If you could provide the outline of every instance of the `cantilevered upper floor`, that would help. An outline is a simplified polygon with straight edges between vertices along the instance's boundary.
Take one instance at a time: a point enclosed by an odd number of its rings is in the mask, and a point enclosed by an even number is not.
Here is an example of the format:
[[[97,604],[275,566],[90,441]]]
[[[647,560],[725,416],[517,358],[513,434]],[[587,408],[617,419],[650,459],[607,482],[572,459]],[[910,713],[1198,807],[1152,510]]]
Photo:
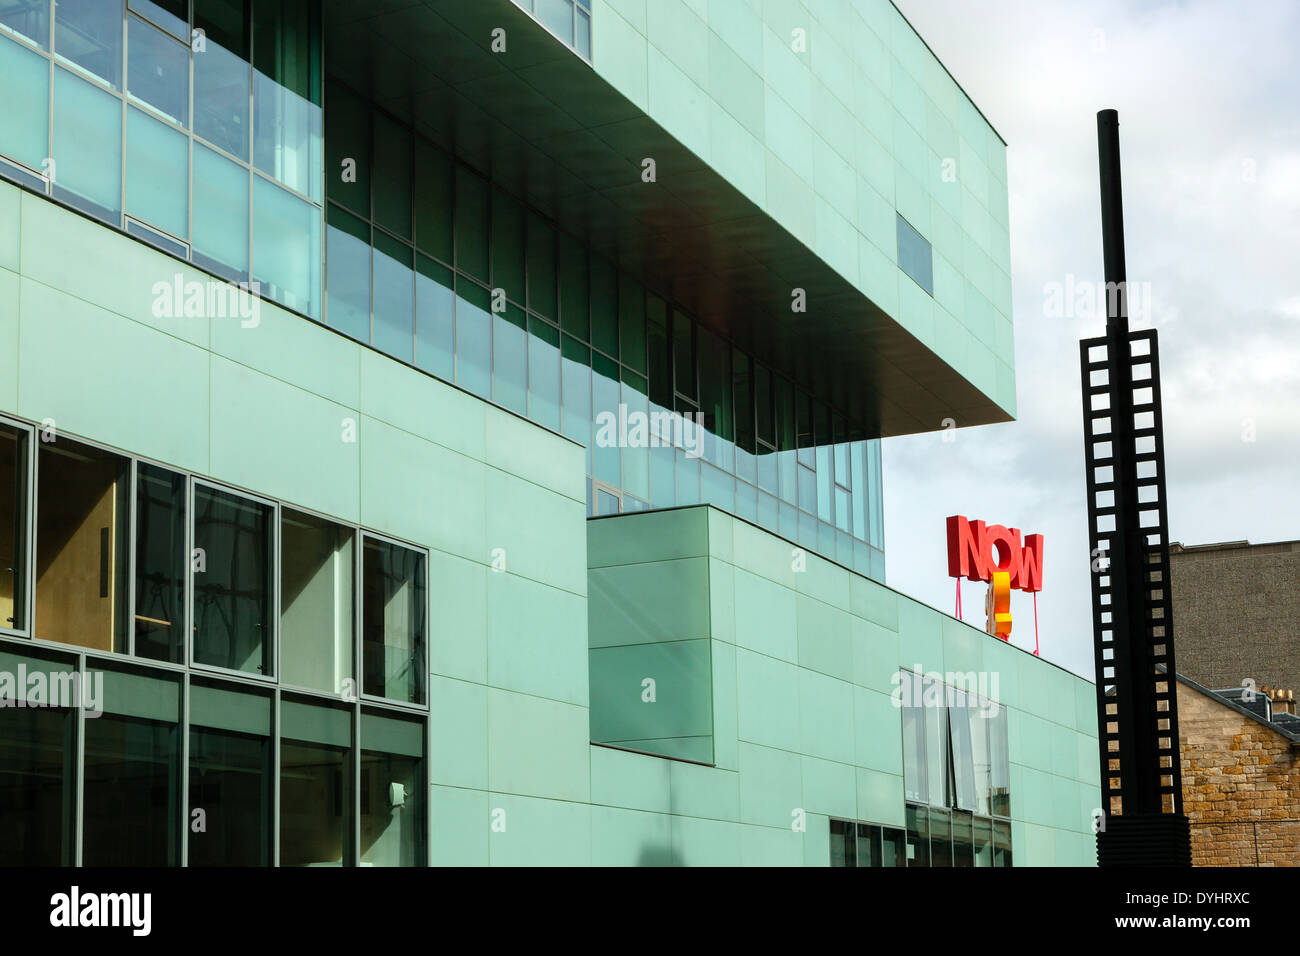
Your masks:
[[[706,502],[762,524],[867,574],[884,575],[879,437],[1008,419],[1015,408],[1003,143],[892,4],[781,0],[396,0],[364,4],[334,0],[40,0],[0,6],[0,174],[229,281],[256,283],[259,295],[586,445],[591,514]],[[676,414],[703,427],[664,433]]]

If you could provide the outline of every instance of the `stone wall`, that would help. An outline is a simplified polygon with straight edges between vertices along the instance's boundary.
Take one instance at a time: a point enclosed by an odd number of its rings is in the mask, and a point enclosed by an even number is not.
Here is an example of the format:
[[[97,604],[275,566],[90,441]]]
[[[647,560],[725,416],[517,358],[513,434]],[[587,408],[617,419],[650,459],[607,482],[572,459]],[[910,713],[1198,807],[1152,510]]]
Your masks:
[[[1193,864],[1199,866],[1300,866],[1300,763],[1288,737],[1180,682],[1177,686],[1184,809],[1191,825]]]

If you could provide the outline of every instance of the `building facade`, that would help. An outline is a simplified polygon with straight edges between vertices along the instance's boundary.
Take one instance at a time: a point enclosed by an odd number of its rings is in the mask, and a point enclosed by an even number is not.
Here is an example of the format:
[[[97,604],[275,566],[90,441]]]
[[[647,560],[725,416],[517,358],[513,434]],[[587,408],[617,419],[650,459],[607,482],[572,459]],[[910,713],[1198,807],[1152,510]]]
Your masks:
[[[1170,557],[1179,672],[1210,688],[1242,687],[1247,680],[1258,689],[1300,687],[1300,599],[1296,593],[1296,582],[1300,580],[1300,541],[1255,544],[1239,541],[1200,545],[1171,544]],[[1224,611],[1231,607],[1231,618]]]
[[[327,0],[0,0],[0,566],[0,804],[5,864],[321,865],[742,863],[1091,864],[1098,790],[1094,685],[885,588],[880,438],[1011,419],[1015,408],[1004,143],[892,4],[737,0],[431,0],[394,9]]]
[[[1193,866],[1300,866],[1300,735],[1300,720],[1292,713],[1275,709],[1268,697],[1262,694],[1233,699],[1225,693],[1212,691],[1180,675],[1177,689],[1184,806],[1191,828]]]

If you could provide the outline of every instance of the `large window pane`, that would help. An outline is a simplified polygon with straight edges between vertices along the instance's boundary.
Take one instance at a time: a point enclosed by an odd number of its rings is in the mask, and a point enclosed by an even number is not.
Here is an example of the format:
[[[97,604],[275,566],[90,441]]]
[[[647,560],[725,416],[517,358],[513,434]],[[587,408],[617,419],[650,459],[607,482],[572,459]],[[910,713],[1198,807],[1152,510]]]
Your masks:
[[[331,205],[328,212],[327,245],[327,321],[330,326],[362,342],[370,342],[371,254],[369,225]]]
[[[258,0],[254,5],[254,163],[258,168],[293,189],[320,202],[321,195],[322,122],[320,88],[321,72],[319,6],[309,0]]]
[[[115,88],[119,88],[122,56],[122,22],[123,16],[121,0],[60,0],[55,5],[55,51],[58,56],[70,62]]]
[[[829,822],[830,838],[830,867],[856,867],[856,825],[850,822],[834,819]]]
[[[949,715],[949,738],[951,746],[954,792],[958,809],[972,811],[976,809],[976,778],[972,738],[973,720],[981,720],[977,710],[968,705],[968,696],[963,690],[951,689]]]
[[[504,290],[506,296],[511,302],[524,304],[526,300],[525,277],[525,218],[523,208],[516,200],[500,190],[494,188],[491,196],[492,287]]]
[[[376,230],[374,251],[373,344],[376,348],[405,362],[412,362],[414,355],[414,297],[413,248]]]
[[[423,758],[423,726],[421,722],[401,720],[364,712],[361,717],[361,834],[361,864],[377,866],[420,866],[426,863]]]
[[[346,710],[315,706],[285,698],[281,705],[280,788],[280,864],[284,866],[331,866],[350,865],[353,861],[353,769],[351,763],[351,714]]]
[[[931,866],[936,867],[952,867],[954,863],[952,843],[952,825],[951,814],[946,810],[942,810],[931,807],[929,813],[931,857]]]
[[[973,849],[974,865],[978,867],[989,867],[993,865],[992,822],[988,818],[976,817],[974,821],[974,845]]]
[[[0,113],[0,153],[42,172],[42,162],[49,154],[48,132],[49,118],[49,66],[45,58],[0,35],[0,91],[5,107]]]
[[[649,466],[650,441],[647,429],[646,436],[636,436],[637,440],[633,442],[631,434],[625,447],[621,449],[622,469],[622,486],[625,491],[644,500],[649,500],[650,493]],[[637,421],[631,417],[635,415],[642,421],[648,420],[649,406],[646,393],[647,385],[645,378],[622,368],[622,402],[627,408],[629,421]]]
[[[906,831],[884,826],[881,831],[882,839],[882,846],[881,867],[902,867],[906,865]]]
[[[27,579],[27,515],[28,493],[27,462],[29,443],[28,433],[0,423],[0,627],[23,631],[27,623],[26,595]]]
[[[560,430],[560,332],[545,322],[529,316],[529,416],[535,421],[555,431]]]
[[[452,164],[446,155],[424,140],[416,138],[415,199],[415,223],[417,248],[449,265],[453,263],[453,245],[452,240],[453,208]]]
[[[484,283],[489,279],[488,268],[489,257],[488,246],[489,204],[487,183],[464,166],[457,166],[455,172],[456,191],[455,206],[455,224],[456,268]]]
[[[246,169],[196,142],[193,148],[194,157],[193,208],[193,250],[196,263],[228,277],[242,279],[248,275],[249,214],[248,207],[249,173]]]
[[[362,622],[363,687],[366,694],[411,703],[423,703],[425,691],[426,602],[425,559],[423,554],[408,548],[367,537],[363,545]]]
[[[354,531],[321,518],[282,508],[281,517],[281,617],[280,638],[281,680],[286,684],[331,693],[355,695],[353,658],[355,542]]]
[[[1005,706],[997,705],[995,711],[987,718],[991,753],[991,802],[993,815],[1010,817],[1011,807],[1007,711]]]
[[[357,213],[368,218],[371,212],[370,177],[370,158],[371,142],[369,105],[363,99],[344,86],[331,83],[328,92],[329,109],[326,116],[326,192],[329,199],[340,203]]]
[[[74,769],[76,764],[75,729],[76,711],[69,708],[13,706],[17,702],[11,698],[0,709],[0,866],[71,866],[75,807]],[[72,673],[73,666],[12,654],[0,648],[0,670],[13,675],[23,666],[28,673]]]
[[[423,255],[417,254],[416,295],[416,365],[448,382],[454,381],[454,332],[455,298],[451,270]]]
[[[126,651],[127,567],[130,467],[126,458],[61,438],[58,442],[41,443],[38,465],[37,551],[35,637],[106,651]]]
[[[561,327],[565,332],[585,341],[590,341],[590,312],[587,252],[577,241],[562,232],[559,239],[559,287]]]
[[[971,867],[975,865],[974,857],[973,826],[974,822],[971,814],[958,811],[953,811],[952,816],[952,865],[958,867]]]
[[[188,863],[192,866],[268,866],[272,860],[272,789],[270,725],[271,697],[233,686],[218,686],[197,682],[191,686],[190,714]]]
[[[920,676],[908,671],[901,671],[900,675],[902,700],[901,712],[903,741],[903,766],[905,795],[908,800],[925,801],[928,796],[925,753],[925,719],[921,699],[922,685]]]
[[[0,0],[0,32],[7,28],[39,46],[42,50],[47,49],[49,40],[49,0]]]
[[[562,429],[564,434],[589,448],[588,459],[590,468],[591,429],[594,418],[592,412],[590,349],[566,334],[562,343],[562,398],[563,402]]]
[[[195,555],[193,581],[194,646],[193,655],[196,663],[267,676],[272,673],[272,637],[274,625],[272,596],[273,538],[273,506],[203,485],[194,486],[195,519],[194,546],[199,552]]]
[[[908,867],[930,867],[930,850],[928,812],[926,808],[909,804],[906,808],[906,858]]]
[[[573,9],[572,0],[536,0],[536,13],[538,18],[552,31],[568,44],[573,44]]]
[[[263,293],[290,308],[314,317],[320,316],[320,257],[321,210],[314,205],[258,176],[254,176],[254,276],[261,285]]]
[[[493,397],[496,402],[522,415],[527,413],[527,338],[525,313],[513,304],[507,304],[505,313],[493,313]]]
[[[488,290],[458,276],[456,280],[456,382],[465,389],[485,399],[491,397],[491,316],[489,312],[490,298]]]
[[[179,682],[132,671],[103,671],[104,714],[84,721],[83,863],[87,866],[128,866],[173,865],[179,864],[181,795],[180,790]]]
[[[993,867],[1008,867],[1013,866],[1011,836],[1011,824],[1007,821],[994,820],[992,825],[994,842],[993,861]]]
[[[55,194],[94,215],[116,222],[120,212],[122,120],[121,102],[113,95],[65,70],[55,71],[54,126]]]
[[[527,229],[527,260],[528,308],[553,321],[558,321],[557,304],[555,235],[549,224],[534,214],[529,214]]]
[[[193,43],[194,99],[194,132],[208,141],[240,159],[247,160],[249,151],[249,116],[250,82],[244,0],[194,0],[194,26],[204,33]]]
[[[417,551],[368,536],[364,545],[364,562],[361,568],[361,659],[365,694],[416,704],[424,702],[425,672],[425,558]]]
[[[183,476],[146,463],[139,463],[137,467],[136,491],[135,644],[134,653],[139,656],[176,663],[182,660],[185,620],[185,583],[188,561],[186,549],[186,480]]]
[[[619,313],[619,338],[620,356],[622,363],[641,373],[646,375],[645,301],[644,290],[640,283],[628,276],[620,276],[618,301]]]
[[[412,239],[412,137],[410,131],[382,113],[373,113],[374,144],[373,160],[375,169],[373,184],[374,220],[376,224],[405,239]]]
[[[618,364],[598,353],[593,353],[592,383],[594,438],[591,442],[592,472],[595,478],[617,488],[621,487],[620,455],[621,435],[620,421],[624,419],[620,414],[621,393]]]
[[[705,459],[729,473],[733,467],[732,377],[730,367],[731,349],[719,337],[701,327],[698,331],[698,345],[701,410],[708,435],[705,447]],[[688,335],[681,323],[674,321],[675,342],[678,335],[685,339]],[[679,364],[678,375],[685,374],[688,367]],[[680,383],[677,391],[685,393]]]
[[[932,254],[931,244],[914,229],[902,216],[897,215],[897,226],[898,261],[901,269],[909,276],[926,292],[933,295]]]
[[[929,803],[938,806],[947,806],[950,784],[950,776],[948,770],[949,759],[946,698],[945,688],[942,683],[927,679],[924,682],[924,710],[926,739],[927,789]]]
[[[183,133],[134,108],[127,108],[127,150],[126,213],[183,239],[188,237],[188,204],[189,138]]]
[[[189,99],[189,49],[187,45],[136,18],[128,18],[128,66],[127,89],[132,98],[147,104],[181,126],[187,126]]]

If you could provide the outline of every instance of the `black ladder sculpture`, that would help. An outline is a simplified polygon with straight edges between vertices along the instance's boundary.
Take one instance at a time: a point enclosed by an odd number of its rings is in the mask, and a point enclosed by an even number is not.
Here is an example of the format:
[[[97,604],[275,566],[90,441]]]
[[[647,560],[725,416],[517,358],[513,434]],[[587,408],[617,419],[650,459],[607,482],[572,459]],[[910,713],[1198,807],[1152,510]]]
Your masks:
[[[1173,628],[1170,591],[1163,435],[1157,332],[1129,332],[1117,111],[1098,113],[1101,195],[1107,310],[1106,336],[1080,341],[1092,571],[1091,577],[1102,809],[1097,825],[1097,857],[1099,866],[1190,866],[1190,834],[1182,803]]]

